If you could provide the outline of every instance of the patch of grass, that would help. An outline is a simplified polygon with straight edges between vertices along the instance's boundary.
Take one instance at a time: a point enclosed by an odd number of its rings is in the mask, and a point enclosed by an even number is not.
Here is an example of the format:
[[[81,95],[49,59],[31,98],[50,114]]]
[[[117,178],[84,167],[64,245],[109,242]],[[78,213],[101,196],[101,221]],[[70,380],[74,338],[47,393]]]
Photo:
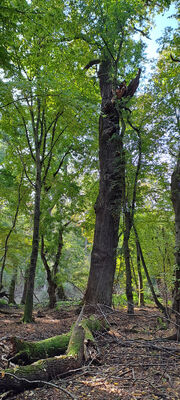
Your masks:
[[[0,305],[7,305],[8,303],[6,299],[0,299]]]
[[[66,300],[62,301],[58,301],[56,304],[56,310],[58,310],[65,307],[65,308],[68,307],[73,306],[77,306],[81,304],[81,300]]]

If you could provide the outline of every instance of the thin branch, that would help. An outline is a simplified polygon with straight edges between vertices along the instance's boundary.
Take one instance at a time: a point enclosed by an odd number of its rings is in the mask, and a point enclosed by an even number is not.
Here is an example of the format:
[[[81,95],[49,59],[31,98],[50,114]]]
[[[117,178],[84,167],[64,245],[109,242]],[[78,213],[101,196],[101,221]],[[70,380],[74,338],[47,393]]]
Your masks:
[[[100,63],[100,60],[98,59],[93,59],[95,60],[91,60],[84,68],[84,70],[87,70],[94,65],[96,65]]]
[[[63,164],[64,160],[67,154],[68,156],[70,148],[64,155],[61,160],[58,167],[54,173],[53,174],[54,179],[58,173],[60,169]],[[44,175],[44,176],[42,180],[42,183],[45,184],[46,179],[48,171],[50,166],[50,162],[48,162],[48,170],[47,167]],[[52,185],[51,183],[51,185],[45,188],[46,192],[47,192],[51,189]]]
[[[63,113],[65,111],[61,111],[60,113],[60,110],[52,121],[47,129],[47,132],[49,132],[54,123],[56,123],[59,118]]]
[[[170,58],[171,56],[172,61],[176,62],[180,62],[180,59],[178,58],[174,58],[172,54],[170,54]]]
[[[47,132],[45,125],[45,107],[43,107],[42,115],[42,119],[40,120],[41,126],[40,142],[40,146],[42,144],[43,134],[44,134],[43,148],[42,155],[42,160],[44,157],[46,145],[47,133]]]
[[[42,139],[43,132],[42,125],[41,127],[41,132],[39,141],[38,138],[39,125],[41,121],[40,122],[41,106],[40,98],[38,96],[37,98],[37,108],[38,112],[37,114],[36,129],[36,136],[38,148],[40,148]]]
[[[29,100],[27,96],[26,100],[28,105],[31,118],[33,131],[34,137],[36,148],[37,150],[37,143],[38,145],[37,141],[36,130],[35,125],[34,114],[32,106],[33,105],[29,103]],[[32,101],[32,98],[31,99]]]
[[[23,382],[23,381],[31,384],[42,384],[57,388],[57,389],[61,390],[65,393],[69,395],[73,400],[77,400],[75,396],[73,395],[68,391],[62,387],[60,386],[47,381],[39,380],[33,380],[31,381],[25,378],[16,376],[15,375],[8,372],[5,372],[5,374],[14,378]]]
[[[60,169],[63,164],[65,158],[70,152],[70,148],[69,148],[64,155],[61,160],[57,169],[54,173],[53,176],[55,177],[58,173]]]
[[[115,62],[114,56],[113,55],[109,47],[107,42],[102,35],[102,39],[110,55],[114,62]]]
[[[32,181],[27,172],[25,163],[24,162],[22,155],[18,149],[17,147],[17,151],[19,155],[21,162],[22,163],[25,175],[29,182],[32,186],[34,189],[35,187],[35,185]]]
[[[43,181],[44,184],[45,182],[45,180],[47,176],[50,166],[52,158],[52,151],[57,142],[62,134],[63,134],[66,129],[67,129],[68,125],[60,132],[60,133],[54,142],[51,146],[51,148],[47,155],[45,156],[43,162],[49,155],[49,158],[47,166],[45,171],[44,176],[42,181]]]
[[[41,258],[42,260],[47,273],[47,279],[50,280],[51,280],[51,271],[49,266],[45,255],[44,244],[44,237],[45,236],[41,235]]]
[[[140,29],[134,26],[133,28],[135,31],[140,33],[145,37],[150,40],[150,38],[147,33],[146,33]]]
[[[135,208],[136,197],[137,189],[137,183],[140,170],[141,166],[142,152],[142,145],[140,132],[140,128],[135,127],[128,118],[128,122],[132,129],[136,131],[138,135],[138,149],[139,153],[138,156],[138,160],[135,177],[134,184],[133,193],[132,206],[132,210],[131,214],[132,222],[133,223],[134,214]]]
[[[34,161],[36,161],[36,159],[33,153],[32,147],[31,145],[29,136],[28,131],[26,124],[25,118],[24,117],[17,105],[15,103],[15,107],[16,109],[20,115],[23,122],[23,123],[25,130],[26,137],[27,141],[31,156]]]

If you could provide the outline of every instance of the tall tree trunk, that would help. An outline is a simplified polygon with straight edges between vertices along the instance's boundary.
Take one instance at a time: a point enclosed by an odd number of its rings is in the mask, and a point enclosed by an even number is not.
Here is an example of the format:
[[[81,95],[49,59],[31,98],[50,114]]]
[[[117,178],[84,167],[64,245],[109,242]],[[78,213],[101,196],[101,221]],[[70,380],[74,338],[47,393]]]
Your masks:
[[[17,277],[18,268],[16,266],[15,269],[13,273],[9,289],[9,298],[8,303],[11,304],[15,304],[15,297],[14,299],[15,295],[14,297],[15,293],[15,288]]]
[[[2,284],[3,278],[3,274],[5,267],[6,263],[6,259],[8,250],[8,243],[11,235],[14,230],[14,229],[16,225],[17,220],[20,207],[21,199],[22,201],[21,188],[23,180],[23,174],[22,172],[21,178],[18,189],[18,200],[15,214],[12,222],[12,226],[9,231],[6,237],[5,242],[4,248],[4,252],[3,256],[1,260],[2,262],[2,266],[0,272],[0,290],[3,286]]]
[[[28,282],[29,268],[30,264],[27,264],[25,271],[24,282],[23,292],[21,300],[21,304],[23,305],[25,304],[27,289]]]
[[[29,269],[28,274],[28,279],[25,306],[23,320],[25,323],[32,322],[33,303],[33,299],[34,287],[36,267],[38,254],[39,244],[39,234],[40,216],[40,212],[41,190],[41,169],[40,154],[36,154],[36,176],[35,193],[34,216],[33,234],[32,249]]]
[[[141,266],[140,253],[139,246],[137,241],[136,239],[136,243],[137,259],[137,264],[138,276],[139,286],[138,284],[139,298],[139,303],[138,301],[139,306],[143,306],[145,305],[144,296],[143,283],[143,279],[141,270]]]
[[[161,304],[161,303],[158,299],[156,293],[155,293],[153,285],[147,268],[143,254],[139,239],[139,238],[135,225],[133,225],[134,230],[138,247],[139,247],[139,251],[142,263],[142,265],[144,269],[149,286],[150,289],[155,303],[160,310],[168,317],[166,308]]]
[[[85,302],[91,304],[95,304],[99,303],[111,306],[112,300],[112,292],[116,262],[116,252],[118,241],[118,233],[122,194],[122,139],[119,130],[119,115],[114,104],[112,102],[112,83],[110,78],[111,64],[108,60],[101,63],[99,73],[99,77],[102,100],[101,113],[99,120],[99,151],[100,173],[100,179],[99,194],[95,206],[96,218],[94,238],[94,242],[91,257],[91,264],[89,278],[87,288],[85,295]]]
[[[175,221],[176,243],[175,254],[176,260],[175,280],[174,297],[174,303],[176,315],[177,340],[180,341],[180,151],[179,151],[177,163],[171,178],[171,190],[172,202],[175,214]]]
[[[132,227],[131,216],[130,211],[128,211],[126,210],[124,215],[125,219],[125,225],[124,240],[123,244],[125,261],[126,267],[126,294],[128,306],[128,314],[134,314],[133,292],[132,285],[132,277],[130,261],[130,257],[129,240],[131,228]]]
[[[49,306],[50,308],[54,308],[56,303],[56,292],[57,286],[56,279],[56,275],[58,271],[58,267],[63,245],[63,229],[59,229],[58,241],[58,245],[55,257],[55,261],[51,269],[50,268],[48,264],[44,249],[44,238],[42,234],[41,241],[41,258],[43,262],[47,274],[48,288],[49,302]]]

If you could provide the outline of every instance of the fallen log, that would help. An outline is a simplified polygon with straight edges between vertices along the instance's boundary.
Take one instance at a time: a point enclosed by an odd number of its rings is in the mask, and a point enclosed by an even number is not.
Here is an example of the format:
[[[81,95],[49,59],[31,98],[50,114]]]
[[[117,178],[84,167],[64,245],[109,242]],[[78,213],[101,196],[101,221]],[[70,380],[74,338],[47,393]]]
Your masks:
[[[1,370],[0,379],[0,391],[11,390],[15,392],[19,392],[29,388],[41,386],[45,383],[41,381],[49,381],[58,376],[63,375],[70,370],[76,369],[82,366],[84,360],[95,358],[97,353],[95,340],[93,336],[93,332],[104,329],[105,325],[104,321],[97,319],[92,316],[89,318],[82,318],[83,314],[83,310],[82,310],[72,330],[72,333],[69,333],[69,341],[67,340],[68,335],[60,335],[59,337],[51,338],[48,343],[48,339],[41,342],[46,342],[46,350],[48,355],[52,350],[52,343],[57,343],[57,352],[59,352],[58,343],[60,343],[60,339],[65,338],[65,336],[68,343],[67,346],[66,354],[38,360],[32,364],[13,368],[8,368],[4,370]],[[18,349],[18,354],[13,358],[17,357],[18,362],[24,358],[24,353],[29,352],[28,356],[30,361],[37,354],[37,349],[41,347],[39,342],[35,342],[33,348],[33,342],[31,342],[28,348],[27,342],[16,342]],[[41,354],[45,354],[43,351],[43,344]]]
[[[58,355],[64,354],[68,346],[71,334],[71,330],[68,333],[60,335],[55,336],[41,341],[29,342],[23,340],[16,337],[11,337],[11,342],[13,346],[12,352],[8,355],[8,360],[16,364],[23,365],[30,364],[40,359],[51,357]]]

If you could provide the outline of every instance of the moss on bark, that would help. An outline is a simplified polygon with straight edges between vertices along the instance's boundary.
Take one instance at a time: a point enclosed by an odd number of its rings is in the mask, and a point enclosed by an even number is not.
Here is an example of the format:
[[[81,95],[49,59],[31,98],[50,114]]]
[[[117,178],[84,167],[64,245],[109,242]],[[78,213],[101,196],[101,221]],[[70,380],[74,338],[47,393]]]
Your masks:
[[[87,318],[82,318],[83,314],[83,310],[82,310],[72,330],[66,334],[58,336],[39,342],[26,342],[13,338],[14,344],[19,351],[12,359],[20,362],[26,353],[30,361],[39,354],[39,357],[46,356],[52,354],[57,356],[39,360],[30,365],[22,366],[11,369],[9,368],[5,370],[1,371],[0,380],[0,390],[13,390],[16,392],[26,390],[24,389],[43,385],[44,381],[48,381],[59,375],[64,375],[70,370],[75,369],[80,367],[85,359],[90,359],[92,352],[87,349],[92,346],[94,350],[96,349],[95,339],[92,332],[104,329],[104,322],[97,320],[93,317]],[[67,350],[65,355],[57,355],[66,347]],[[96,355],[96,350],[92,353]]]
[[[15,363],[19,363],[28,364],[40,359],[45,359],[43,358],[51,357],[62,354],[66,351],[71,335],[71,330],[68,333],[56,336],[40,341],[33,342],[29,342],[19,339],[15,337],[12,338],[13,348],[13,352],[14,356],[11,355],[11,360]]]

